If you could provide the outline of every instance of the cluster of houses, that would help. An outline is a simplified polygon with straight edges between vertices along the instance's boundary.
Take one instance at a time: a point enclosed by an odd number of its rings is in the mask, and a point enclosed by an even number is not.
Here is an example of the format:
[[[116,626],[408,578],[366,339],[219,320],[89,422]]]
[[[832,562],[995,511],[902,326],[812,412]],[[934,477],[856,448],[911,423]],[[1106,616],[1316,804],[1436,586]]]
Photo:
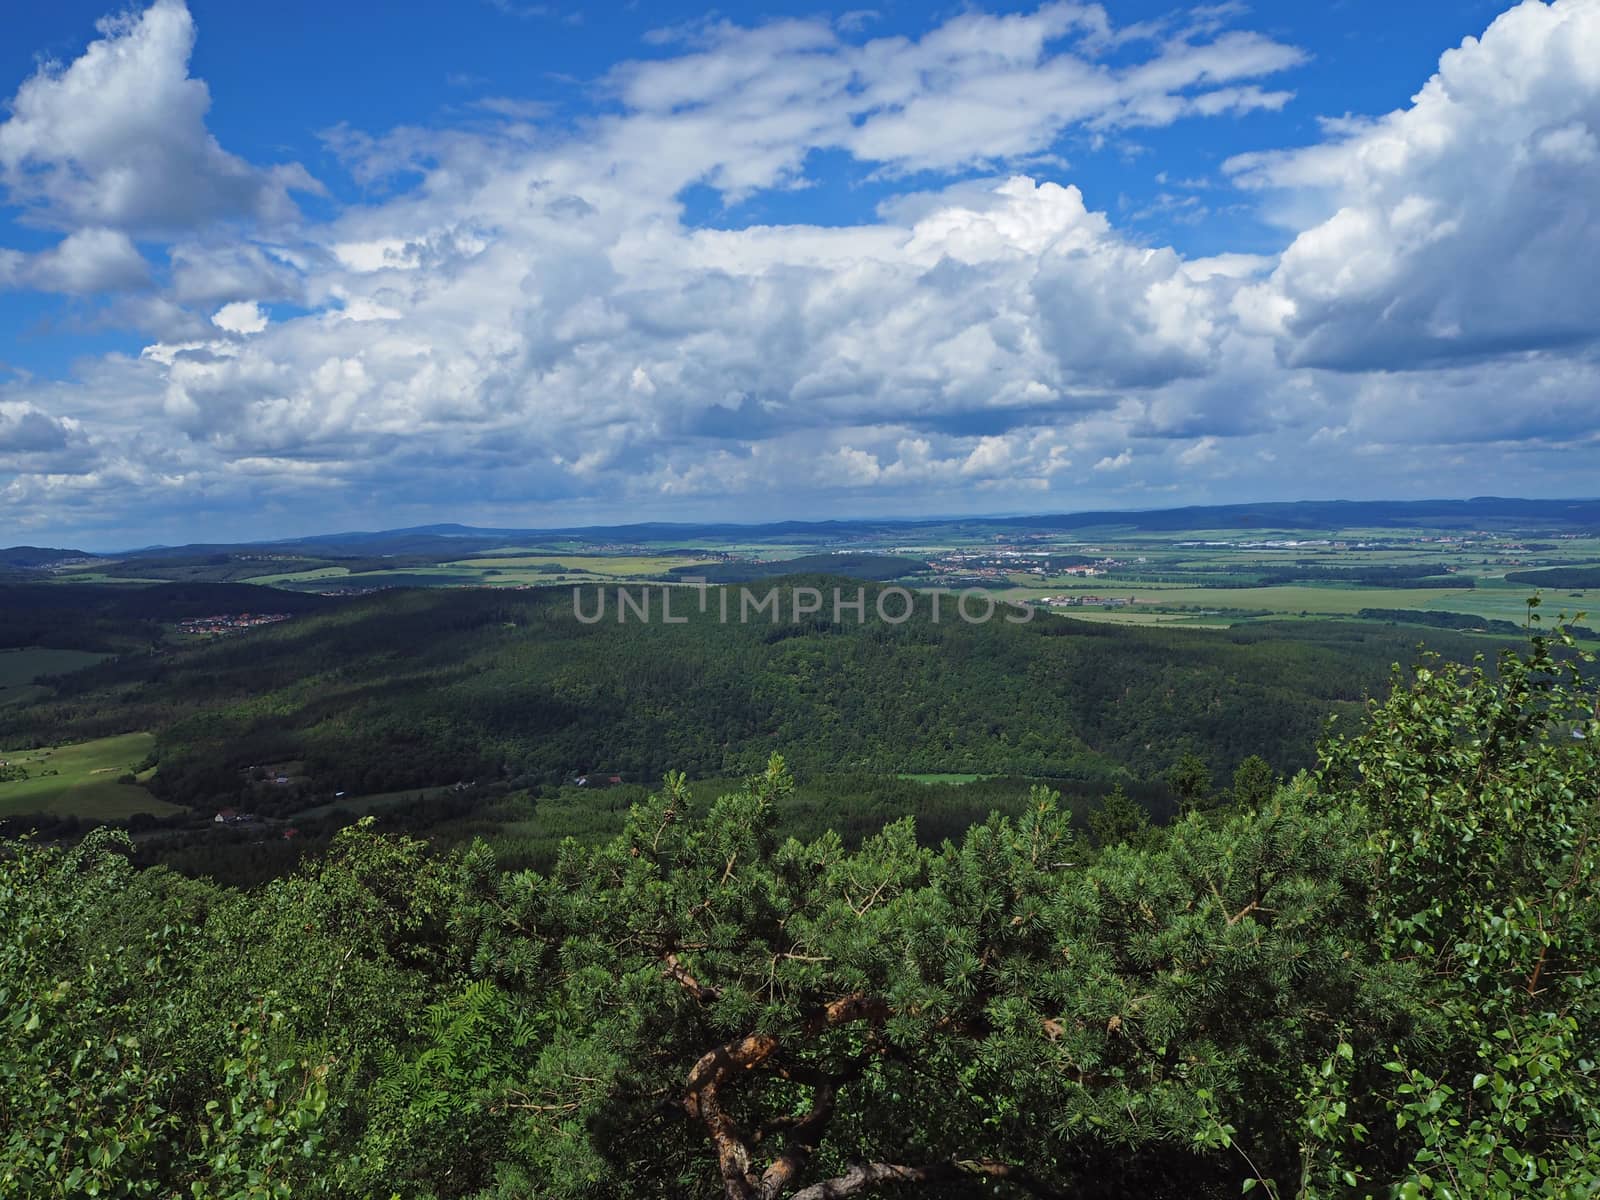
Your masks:
[[[1089,594],[1065,594],[1063,595],[1042,597],[1039,602],[1048,606],[1082,607],[1087,606],[1110,607],[1122,607],[1136,604],[1136,596],[1101,596]]]
[[[267,625],[289,620],[291,614],[279,613],[254,614],[250,613],[224,614],[184,619],[179,622],[179,630],[184,633],[199,635],[223,634],[249,628]]]
[[[1102,576],[1110,570],[1128,565],[1125,561],[1107,555],[1090,563],[1058,567],[1051,562],[1063,556],[1062,550],[1025,550],[1004,548],[999,550],[967,551],[947,554],[933,561],[931,566],[935,574],[943,577],[958,576],[975,580],[1004,581],[1014,574],[1023,573],[1039,576],[1069,576],[1083,578]],[[1092,554],[1103,553],[1098,547],[1072,551],[1073,554]]]
[[[213,818],[213,823],[227,827],[256,828],[264,829],[274,823],[254,813],[241,812],[229,806],[218,810]],[[282,829],[280,835],[283,840],[292,840],[299,836],[298,828],[290,826]]]

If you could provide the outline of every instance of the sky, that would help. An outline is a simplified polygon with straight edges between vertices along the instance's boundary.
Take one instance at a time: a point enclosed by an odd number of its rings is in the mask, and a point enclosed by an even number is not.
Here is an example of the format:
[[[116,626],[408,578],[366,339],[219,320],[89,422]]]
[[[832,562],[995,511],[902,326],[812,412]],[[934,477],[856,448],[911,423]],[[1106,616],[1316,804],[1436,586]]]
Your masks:
[[[0,542],[107,548],[456,522],[498,526],[1055,512],[1289,499],[1596,495],[1600,455],[1600,0],[1235,3],[745,5],[409,0],[380,5],[163,0],[118,10],[103,0],[60,0],[7,12],[0,76]]]

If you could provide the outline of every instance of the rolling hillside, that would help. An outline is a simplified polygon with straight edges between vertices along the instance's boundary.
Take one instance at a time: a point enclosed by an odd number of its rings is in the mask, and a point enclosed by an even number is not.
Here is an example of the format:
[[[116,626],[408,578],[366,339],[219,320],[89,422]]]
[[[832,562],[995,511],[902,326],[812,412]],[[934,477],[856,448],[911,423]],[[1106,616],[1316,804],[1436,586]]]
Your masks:
[[[1225,631],[1118,628],[1041,614],[1028,623],[964,624],[946,608],[936,624],[924,597],[916,616],[900,625],[816,615],[791,622],[792,591],[781,591],[784,620],[719,623],[716,588],[702,616],[685,590],[687,622],[579,623],[567,589],[539,592],[391,591],[246,634],[112,661],[72,676],[49,703],[0,709],[0,745],[77,741],[149,728],[157,733],[156,795],[180,803],[206,806],[238,792],[245,769],[265,763],[298,764],[281,807],[320,802],[337,790],[360,795],[488,778],[533,786],[601,770],[649,781],[674,768],[696,776],[738,776],[783,751],[798,771],[970,772],[1099,780],[1154,777],[1192,748],[1221,773],[1254,752],[1285,771],[1307,764],[1325,719],[1385,687],[1390,662],[1411,658],[1418,631],[1371,626],[1269,624]],[[1442,631],[1427,636],[1447,651],[1466,652],[1469,645]]]

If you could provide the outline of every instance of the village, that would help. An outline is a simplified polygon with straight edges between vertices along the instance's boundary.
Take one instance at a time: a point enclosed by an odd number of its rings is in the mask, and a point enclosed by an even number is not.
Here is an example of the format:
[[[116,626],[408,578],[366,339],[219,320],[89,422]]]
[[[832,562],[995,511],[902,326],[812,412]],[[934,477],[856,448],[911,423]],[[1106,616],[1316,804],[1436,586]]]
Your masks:
[[[1102,596],[1090,594],[1062,594],[1064,595],[1039,597],[1037,603],[1053,607],[1123,607],[1137,604],[1137,598],[1133,596]]]
[[[952,584],[970,582],[1008,583],[1014,575],[1025,574],[1043,578],[1054,577],[1095,578],[1129,565],[1127,561],[1109,556],[1094,558],[1089,556],[1104,553],[1097,548],[1087,548],[1083,551],[1065,552],[1058,550],[1029,550],[998,548],[993,550],[965,551],[944,554],[930,561],[930,567],[942,583]]]
[[[237,614],[225,614],[183,619],[178,624],[178,632],[193,635],[220,635],[290,620],[291,614],[281,613],[254,614],[246,612]]]

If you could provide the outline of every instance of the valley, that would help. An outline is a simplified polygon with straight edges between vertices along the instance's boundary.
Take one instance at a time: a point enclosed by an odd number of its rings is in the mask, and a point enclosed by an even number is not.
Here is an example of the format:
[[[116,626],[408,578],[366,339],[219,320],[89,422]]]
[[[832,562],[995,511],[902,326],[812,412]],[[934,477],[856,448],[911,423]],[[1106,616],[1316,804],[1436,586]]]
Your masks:
[[[320,548],[208,547],[104,561],[83,556],[15,570],[0,605],[1,744],[29,777],[0,783],[0,820],[64,837],[106,820],[133,822],[144,857],[246,883],[282,872],[362,815],[450,846],[483,836],[511,862],[550,863],[564,837],[604,838],[669,770],[711,790],[743,778],[779,752],[796,775],[796,799],[777,814],[784,830],[808,834],[832,826],[856,839],[901,814],[931,815],[922,836],[943,837],[994,810],[1013,813],[1035,783],[1058,789],[1080,827],[1117,786],[1160,822],[1178,803],[1167,774],[1185,754],[1200,760],[1220,791],[1244,758],[1259,755],[1283,778],[1311,764],[1329,718],[1349,724],[1423,645],[1461,660],[1525,640],[1532,586],[1507,576],[1600,565],[1600,537],[1553,505],[1537,518],[1480,508],[1427,528],[1402,506],[1367,528],[1219,529],[1158,512],[1118,527],[1059,517],[908,526],[879,523],[643,531],[570,534],[398,532]],[[863,621],[802,601],[809,589],[864,596]],[[580,607],[621,588],[641,607],[583,621]],[[1584,609],[1588,588],[1546,591],[1545,619]],[[903,624],[876,619],[876,597],[898,588],[911,606]],[[957,591],[997,605],[989,622],[955,619]],[[670,625],[649,591],[682,591]],[[726,613],[776,592],[777,603],[725,622]],[[1582,646],[1596,636],[1582,623],[1570,626]]]

